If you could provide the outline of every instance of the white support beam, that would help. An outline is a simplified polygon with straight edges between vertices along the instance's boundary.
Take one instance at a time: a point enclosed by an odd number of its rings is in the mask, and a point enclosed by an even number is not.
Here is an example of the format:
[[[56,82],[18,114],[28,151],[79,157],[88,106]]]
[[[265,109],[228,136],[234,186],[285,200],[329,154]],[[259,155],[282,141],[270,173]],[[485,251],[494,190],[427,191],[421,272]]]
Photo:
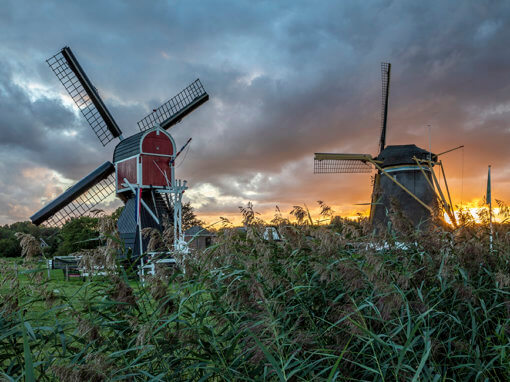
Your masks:
[[[141,204],[147,211],[159,226],[160,222],[158,218],[153,212],[150,208],[144,201],[140,196],[140,200]],[[132,192],[136,195],[136,192],[134,187],[128,182],[126,178],[124,178],[124,182],[123,185],[125,185],[130,188]]]

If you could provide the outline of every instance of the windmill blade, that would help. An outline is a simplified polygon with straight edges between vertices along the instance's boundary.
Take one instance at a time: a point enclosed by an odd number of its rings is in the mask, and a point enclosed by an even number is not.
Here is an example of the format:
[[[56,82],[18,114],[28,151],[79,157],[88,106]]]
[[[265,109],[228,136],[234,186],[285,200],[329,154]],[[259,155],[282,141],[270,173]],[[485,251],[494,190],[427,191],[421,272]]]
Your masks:
[[[390,83],[391,67],[391,63],[381,63],[382,89],[382,99],[381,122],[381,134],[379,148],[379,153],[383,151],[385,147],[386,137],[387,122],[388,110],[388,103]]]
[[[138,122],[138,125],[141,131],[145,131],[154,127],[158,124],[164,129],[167,129],[179,122],[184,117],[189,114],[208,100],[209,96],[205,91],[199,79],[197,79],[175,96]]]
[[[60,52],[46,61],[73,100],[93,130],[96,135],[104,146],[117,137],[121,137],[122,132],[108,110],[94,87],[83,70],[69,47],[64,47]]]
[[[75,184],[54,200],[30,217],[31,221],[36,225],[44,224],[51,227],[62,226],[67,221],[72,218],[79,217],[87,213],[113,193],[115,190],[115,167],[111,162],[107,161],[95,170]]]
[[[373,167],[372,163],[373,159],[371,155],[367,154],[345,154],[323,153],[315,153],[314,162],[314,173],[318,174],[335,173],[368,173],[372,171]]]

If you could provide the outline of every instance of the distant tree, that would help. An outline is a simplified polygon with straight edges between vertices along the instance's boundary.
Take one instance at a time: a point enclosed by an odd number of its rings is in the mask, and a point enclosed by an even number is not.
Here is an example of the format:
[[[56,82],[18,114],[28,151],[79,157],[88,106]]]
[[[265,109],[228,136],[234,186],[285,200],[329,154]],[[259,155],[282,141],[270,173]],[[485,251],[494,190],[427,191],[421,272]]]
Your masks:
[[[194,210],[190,203],[191,202],[188,202],[182,205],[182,225],[184,230],[185,230],[194,226],[201,226],[205,225],[205,222],[197,218],[195,214]]]
[[[21,248],[18,243],[18,241],[15,237],[15,233],[18,232],[33,235],[39,242],[42,238],[49,246],[44,248],[44,252],[46,255],[50,255],[56,251],[58,244],[57,233],[59,232],[59,228],[50,228],[42,226],[37,226],[28,221],[18,222],[0,227],[0,257],[16,257],[21,256]]]
[[[19,246],[19,242],[18,242],[13,233],[12,237],[11,237],[0,239],[0,257],[19,257],[21,254],[21,247]]]
[[[195,214],[194,210],[190,203],[191,202],[187,202],[182,205],[182,226],[184,230],[185,230],[194,226],[201,226],[205,224],[205,222],[197,218]],[[169,209],[169,219],[170,219],[169,223],[173,223],[173,209],[171,206]]]
[[[93,239],[98,238],[99,234],[97,230],[97,223],[98,219],[93,217],[84,216],[72,219],[65,224],[58,235],[60,241],[55,255],[64,256],[85,249],[90,249],[95,248],[100,244],[99,240],[95,240]]]
[[[29,234],[35,237],[41,236],[40,235],[40,227],[37,226],[33,224],[29,221],[24,221],[22,222],[18,222],[14,223],[9,226],[9,230],[13,232],[19,232]]]

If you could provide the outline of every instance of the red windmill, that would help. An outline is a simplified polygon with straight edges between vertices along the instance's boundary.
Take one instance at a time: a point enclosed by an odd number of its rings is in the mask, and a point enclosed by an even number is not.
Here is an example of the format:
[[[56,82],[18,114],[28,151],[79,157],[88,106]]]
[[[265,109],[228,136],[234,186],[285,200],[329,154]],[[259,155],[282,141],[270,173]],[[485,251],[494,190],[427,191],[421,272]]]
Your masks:
[[[126,249],[130,248],[135,256],[145,252],[148,241],[142,239],[141,230],[146,227],[161,229],[164,221],[174,224],[174,238],[176,246],[182,236],[181,219],[181,201],[183,192],[187,189],[186,181],[176,180],[174,167],[175,159],[189,143],[191,139],[177,152],[174,140],[167,130],[208,100],[209,96],[198,79],[175,96],[138,122],[140,132],[124,139],[120,129],[80,65],[69,47],[64,47],[59,53],[47,60],[48,64],[61,82],[101,142],[104,146],[115,138],[119,138],[120,142],[115,148],[112,162],[107,161],[56,198],[31,217],[32,222],[37,225],[60,226],[70,219],[87,214],[114,192],[126,204],[118,221],[119,233],[125,244]]]

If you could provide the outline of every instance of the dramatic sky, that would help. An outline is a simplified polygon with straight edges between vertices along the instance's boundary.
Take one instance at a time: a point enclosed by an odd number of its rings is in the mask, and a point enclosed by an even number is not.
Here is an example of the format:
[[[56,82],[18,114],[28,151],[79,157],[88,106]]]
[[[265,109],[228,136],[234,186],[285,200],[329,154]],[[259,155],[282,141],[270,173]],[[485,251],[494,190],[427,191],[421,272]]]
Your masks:
[[[186,194],[201,217],[213,222],[217,216],[238,217],[238,207],[251,201],[264,216],[272,213],[277,204],[285,214],[296,204],[314,207],[319,199],[333,206],[338,214],[351,215],[366,208],[355,204],[368,202],[370,195],[370,174],[313,175],[313,152],[351,152],[376,154],[379,136],[381,91],[380,61],[393,63],[387,144],[414,143],[427,149],[431,127],[432,151],[440,152],[462,144],[466,147],[443,157],[455,204],[483,197],[488,163],[493,165],[493,196],[509,202],[510,86],[510,2],[500,1],[188,1],[2,1],[0,7],[0,225],[26,219],[47,202],[112,156],[115,141],[103,148],[44,60],[69,44],[127,137],[138,131],[136,122],[196,78],[201,78],[211,100],[170,130],[179,146],[193,136],[189,152],[178,165],[177,177],[188,180],[190,190]]]

